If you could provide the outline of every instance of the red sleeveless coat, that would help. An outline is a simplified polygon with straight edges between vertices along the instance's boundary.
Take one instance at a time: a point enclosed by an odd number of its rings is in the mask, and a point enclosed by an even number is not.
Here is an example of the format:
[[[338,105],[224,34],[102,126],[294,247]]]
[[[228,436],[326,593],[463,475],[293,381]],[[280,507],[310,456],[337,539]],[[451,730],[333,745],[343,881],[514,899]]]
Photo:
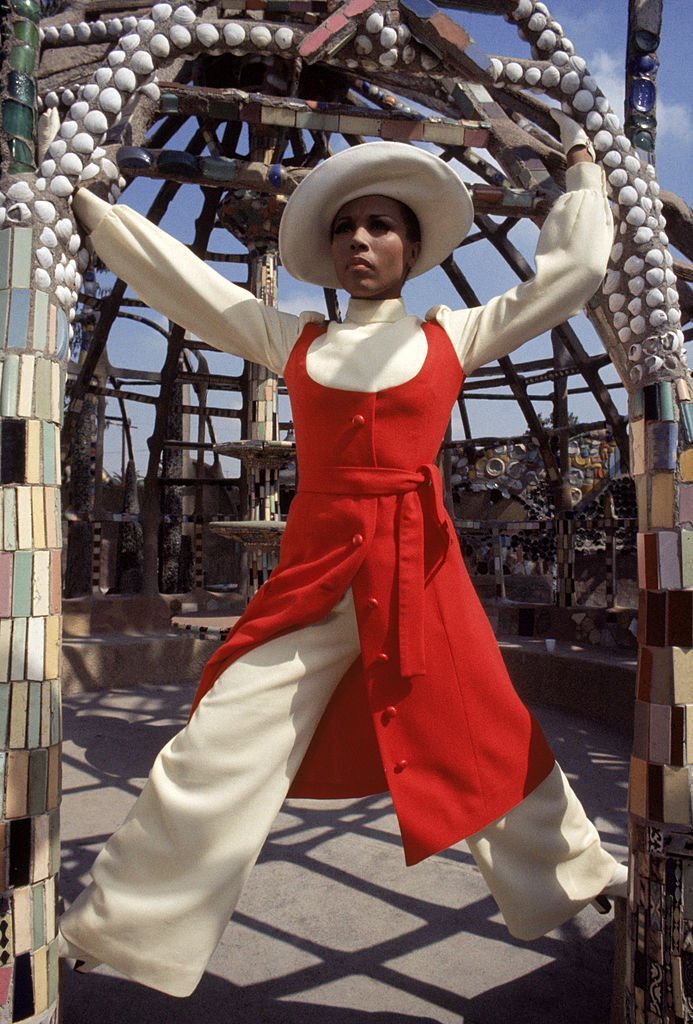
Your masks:
[[[489,623],[466,572],[453,527],[443,505],[441,481],[434,463],[464,376],[447,334],[437,324],[425,323],[428,352],[421,370],[406,383],[372,393],[337,390],[312,381],[306,370],[306,351],[326,326],[309,323],[292,349],[284,374],[291,399],[296,433],[299,485],[289,513],[279,563],[226,640],[205,667],[194,705],[234,660],[265,641],[321,620],[352,586],[362,654],[341,681],[317,729],[288,795],[325,798],[357,797],[390,789],[399,822],[407,861],[410,865],[482,829],[516,805],[548,775],[555,762],[543,734],[513,689]]]

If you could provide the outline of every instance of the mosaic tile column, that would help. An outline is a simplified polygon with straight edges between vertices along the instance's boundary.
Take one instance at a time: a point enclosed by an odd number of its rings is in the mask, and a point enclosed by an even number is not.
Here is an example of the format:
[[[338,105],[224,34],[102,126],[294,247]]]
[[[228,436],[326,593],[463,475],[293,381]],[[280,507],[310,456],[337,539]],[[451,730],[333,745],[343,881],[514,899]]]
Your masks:
[[[635,729],[630,786],[631,897],[627,937],[626,1017],[628,1024],[693,1022],[693,815],[691,801],[691,767],[693,763],[693,391],[687,378],[650,384],[630,398],[631,468],[638,496],[639,524],[638,547],[640,601],[639,620],[640,655],[638,669]]]
[[[61,737],[59,668],[61,588],[60,450],[59,434],[63,403],[64,361],[67,352],[68,322],[65,314],[49,301],[48,294],[32,289],[32,228],[19,227],[0,230],[0,731],[2,738],[3,807],[0,828],[0,1022],[29,1020],[46,1024],[57,1020],[56,878],[59,862],[60,741]]]

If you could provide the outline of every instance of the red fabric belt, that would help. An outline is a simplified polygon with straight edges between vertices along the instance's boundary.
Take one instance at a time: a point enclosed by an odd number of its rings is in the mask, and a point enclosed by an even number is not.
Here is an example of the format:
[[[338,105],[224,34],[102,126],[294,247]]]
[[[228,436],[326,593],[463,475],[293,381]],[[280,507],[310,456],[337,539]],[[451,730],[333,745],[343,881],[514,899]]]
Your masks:
[[[425,673],[424,612],[424,587],[426,576],[424,556],[425,523],[430,523],[438,532],[435,561],[427,572],[432,573],[444,560],[450,540],[448,521],[444,504],[441,478],[436,465],[430,462],[414,471],[394,468],[334,466],[324,467],[299,475],[299,492],[354,497],[401,495],[397,515],[399,648],[401,674],[408,677]]]

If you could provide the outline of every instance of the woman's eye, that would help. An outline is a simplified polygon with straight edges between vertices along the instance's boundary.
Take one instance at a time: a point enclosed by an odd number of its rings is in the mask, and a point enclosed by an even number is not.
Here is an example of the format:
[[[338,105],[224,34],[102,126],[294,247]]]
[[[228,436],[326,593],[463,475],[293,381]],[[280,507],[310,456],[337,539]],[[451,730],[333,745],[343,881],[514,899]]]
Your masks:
[[[333,232],[334,235],[344,233],[349,230],[349,226],[348,222],[344,221],[339,223],[334,227]]]

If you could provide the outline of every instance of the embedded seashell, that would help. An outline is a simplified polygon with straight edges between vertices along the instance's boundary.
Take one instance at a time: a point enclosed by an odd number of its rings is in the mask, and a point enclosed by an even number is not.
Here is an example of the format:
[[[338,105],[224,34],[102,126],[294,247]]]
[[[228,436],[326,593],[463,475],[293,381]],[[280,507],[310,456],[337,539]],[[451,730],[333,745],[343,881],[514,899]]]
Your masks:
[[[664,272],[664,279],[668,285],[673,285],[676,281],[676,276],[672,270],[667,267]]]
[[[79,175],[83,168],[82,160],[80,158],[75,152],[68,152],[60,159],[60,168],[65,174],[72,175]]]
[[[67,306],[70,301],[70,291],[63,284],[58,284],[55,289],[55,295],[58,300],[62,305]]]
[[[196,28],[196,36],[200,43],[205,47],[214,46],[219,40],[219,33],[214,25],[206,22],[200,22]]]
[[[660,230],[659,235],[659,241],[662,246],[668,246],[669,242],[668,235],[662,230]]]
[[[68,218],[61,218],[56,225],[55,232],[58,238],[62,243],[66,244],[69,240],[73,231],[73,226],[72,221]]]
[[[524,77],[528,85],[533,86],[537,85],[541,79],[541,70],[536,67],[530,67],[525,70]]]
[[[232,22],[225,25],[224,24],[223,31],[224,40],[230,48],[242,44],[245,40],[245,29],[240,25]]]
[[[526,18],[533,12],[533,5],[531,0],[517,0],[515,8],[511,15],[512,18],[516,21],[524,20]]]
[[[85,117],[89,110],[89,104],[83,100],[79,100],[72,104],[70,111],[70,117],[75,121],[81,121]]]
[[[116,72],[114,76],[114,85],[122,92],[130,92],[134,91],[137,85],[137,79],[135,74],[129,67],[120,67]]]
[[[151,10],[151,17],[156,22],[166,21],[171,16],[173,8],[169,3],[156,3]]]
[[[76,267],[75,262],[71,260],[65,265],[64,274],[65,283],[71,288],[73,288],[75,283]]]
[[[642,308],[642,300],[638,297],[634,297],[628,304],[628,310],[631,316],[636,316],[641,312]]]
[[[586,67],[586,61],[582,57],[576,56],[571,56],[571,65],[581,74],[585,73]]]
[[[68,249],[71,255],[75,256],[79,249],[81,244],[81,240],[79,234],[73,232],[70,237],[68,244]]]
[[[53,26],[49,26],[44,30],[44,34],[43,38],[45,43],[53,45],[53,44],[57,43],[60,37],[57,27]]]
[[[563,50],[556,50],[551,57],[552,62],[558,67],[561,67],[565,65],[569,62],[569,55]]]
[[[644,196],[647,191],[648,185],[642,178],[636,177],[633,181],[633,185],[636,189],[640,196]],[[628,157],[627,156],[625,162],[627,167],[627,161],[633,158]]]
[[[402,53],[402,58],[403,62],[407,65],[413,63],[416,58],[416,51],[415,47],[411,45],[404,46]]]
[[[669,323],[673,325],[677,324],[681,319],[681,311],[676,307],[672,307],[674,308],[669,309],[667,314]]]
[[[619,167],[622,161],[622,155],[616,150],[611,150],[604,155],[603,159],[603,163],[608,167],[616,168]]]
[[[108,87],[102,91],[99,97],[99,104],[103,111],[110,113],[118,113],[122,107],[122,98],[118,90],[112,87]]]
[[[126,54],[138,48],[141,42],[139,35],[132,33],[124,36],[119,39],[119,46]]]
[[[59,30],[60,39],[65,42],[72,41],[75,37],[75,32],[73,26],[68,22],[64,23]]]
[[[611,253],[611,258],[614,263],[618,263],[622,257],[623,251],[623,243],[618,242],[613,245]]]
[[[65,283],[65,279],[64,268],[61,264],[57,264],[54,269],[53,273],[56,284],[61,285]]]
[[[429,51],[424,50],[421,55],[421,65],[424,70],[431,70],[437,66],[440,62],[439,57]]]
[[[618,330],[618,336],[621,343],[625,344],[629,342],[632,336],[631,327],[625,326]]]
[[[27,183],[23,181],[18,181],[10,185],[7,191],[7,198],[16,202],[29,202],[33,200],[33,192]]]
[[[51,181],[49,185],[50,191],[55,195],[62,197],[66,197],[74,191],[74,187],[68,178],[63,175],[56,175]]]
[[[58,240],[55,231],[49,227],[45,226],[42,230],[39,237],[40,242],[45,246],[51,248],[55,248],[58,244]]]
[[[101,167],[103,171],[109,179],[117,179],[119,172],[117,167],[109,158],[104,158],[101,163]]]
[[[546,26],[547,22],[547,18],[545,14],[540,12],[535,12],[529,19],[527,26],[532,32],[541,32]]]
[[[505,67],[505,75],[509,81],[515,83],[520,81],[523,76],[523,69],[521,65],[516,62],[509,62]]]
[[[123,18],[122,25],[123,23],[123,33],[132,33],[136,29],[138,22],[137,17],[131,15]]]
[[[100,19],[92,23],[91,26],[92,34],[95,40],[99,41],[104,39],[107,35],[107,25]]]
[[[633,206],[628,212],[626,216],[626,222],[632,226],[639,227],[645,223],[647,216],[645,210],[640,206]]]
[[[35,269],[34,274],[34,280],[37,287],[46,290],[50,288],[51,282],[50,276],[46,270],[40,267]]]
[[[658,219],[651,215],[646,218],[646,223],[647,227],[651,229],[654,232],[658,227]]]
[[[602,115],[595,110],[590,110],[586,118],[586,127],[589,132],[596,132],[601,128],[603,121]],[[606,162],[606,155],[604,158],[604,162]],[[620,160],[620,154],[619,156],[619,162]]]
[[[170,37],[172,44],[179,49],[183,49],[190,45],[192,38],[190,32],[182,25],[173,25],[170,30]]]
[[[173,20],[178,23],[183,25],[190,26],[196,21],[196,14],[191,8],[186,5],[183,5],[174,10],[173,15]]]
[[[384,26],[384,20],[382,15],[378,12],[373,12],[366,21],[366,31],[370,34],[376,35],[380,33]]]
[[[50,158],[59,159],[67,150],[67,142],[62,139],[55,139],[51,144],[47,152],[49,157]]]
[[[662,265],[665,261],[664,255],[662,251],[658,249],[653,249],[648,252],[644,258],[646,263],[652,266],[658,267]]]
[[[641,165],[639,160],[632,155],[625,155],[623,162],[624,167],[632,174],[638,174],[641,170]]]
[[[646,357],[644,361],[647,368],[651,373],[657,373],[664,365],[664,360],[660,357],[655,355],[651,355]]]
[[[84,271],[88,268],[90,261],[90,256],[89,252],[85,247],[79,250],[77,259],[79,267]]]
[[[157,33],[150,38],[149,46],[152,53],[157,57],[164,58],[168,56],[170,51],[170,43],[166,36],[160,33]]]
[[[641,273],[645,265],[643,260],[640,256],[633,255],[627,259],[624,265],[624,269],[627,274],[632,275]]]
[[[629,206],[634,204],[638,201],[638,196],[637,192],[633,186],[628,185],[620,189],[618,196],[618,200],[619,204]]]
[[[108,63],[111,67],[116,67],[125,62],[126,56],[125,52],[121,49],[115,49],[110,52],[107,59]]]
[[[64,89],[61,94],[61,102],[66,106],[70,106],[75,100],[75,96],[74,92],[70,89]]]
[[[582,87],[590,92],[595,95],[599,87],[597,81],[593,77],[589,75],[585,75],[582,80]],[[596,102],[596,97],[594,97],[594,101]]]
[[[561,90],[564,94],[571,95],[578,91],[580,84],[580,78],[576,71],[570,71],[562,77],[560,85]]]
[[[136,30],[141,39],[148,39],[154,31],[156,26],[154,20],[150,18],[142,18],[137,22]]]
[[[642,357],[642,345],[639,343],[634,343],[629,347],[628,352],[628,358],[634,362],[638,362]]]
[[[52,223],[55,219],[57,215],[54,205],[48,201],[39,199],[34,202],[34,210],[36,215],[40,221],[46,224]]]
[[[550,29],[545,29],[538,38],[536,42],[537,49],[544,51],[551,51],[556,46],[557,38],[555,32]]]
[[[652,203],[655,213],[657,214],[661,213],[663,207],[663,203],[659,198],[655,198]]]
[[[44,98],[44,106],[48,109],[58,106],[60,101],[58,96],[55,91],[49,91]]]
[[[647,214],[651,212],[653,204],[651,199],[645,195],[640,196],[640,205]]]
[[[52,177],[55,172],[57,166],[56,161],[48,157],[47,159],[43,160],[40,167],[40,172],[44,179]]]
[[[666,295],[667,301],[671,304],[677,303],[679,298],[678,293],[676,289],[671,287],[667,287],[666,291]]]
[[[90,155],[94,148],[95,144],[91,135],[87,132],[80,132],[73,138],[73,148],[76,152],[81,153],[86,155]]]
[[[632,295],[637,296],[641,295],[645,286],[645,282],[643,276],[635,276],[628,281],[627,285],[628,289]]]
[[[633,240],[636,245],[646,244],[652,240],[653,232],[651,228],[645,226],[641,226],[637,230],[634,236]]]
[[[593,141],[594,145],[597,150],[602,151],[610,150],[612,148],[614,141],[613,137],[609,131],[602,129],[595,134]]]
[[[150,53],[144,50],[141,50],[133,54],[130,63],[130,67],[137,75],[146,75],[151,73],[154,69],[154,64]]]
[[[107,130],[108,126],[108,122],[104,112],[97,110],[91,110],[84,119],[84,127],[93,135],[99,136]]]
[[[49,249],[45,247],[39,247],[36,251],[36,259],[41,266],[46,269],[53,265],[53,257]]]
[[[397,39],[400,44],[406,44],[410,40],[411,36],[411,32],[406,24],[402,23],[397,27]]]
[[[139,91],[145,95],[154,102],[158,102],[160,95],[160,90],[156,82],[150,82],[145,85],[140,87]]]
[[[294,37],[293,30],[287,27],[281,26],[275,33],[274,39],[275,43],[280,50],[287,50],[292,46]]]
[[[625,303],[625,296],[620,293],[614,293],[609,296],[608,305],[611,312],[616,312],[622,308]]]
[[[560,71],[554,66],[549,66],[543,71],[541,80],[542,84],[545,88],[553,88],[560,82]]]
[[[622,328],[627,325],[629,319],[626,313],[620,311],[615,313],[613,317],[613,323],[614,329],[618,330]]]
[[[603,96],[597,96],[596,101],[596,105],[597,109],[600,113],[605,114],[609,112],[610,108],[608,100]]]
[[[631,330],[634,334],[639,335],[644,333],[646,329],[646,322],[643,316],[637,316],[630,320],[630,326]]]
[[[495,82],[499,80],[503,73],[504,67],[501,61],[496,58],[492,58],[490,62],[490,70],[491,76]]]
[[[658,182],[654,179],[650,181],[650,191],[653,196],[659,196],[661,190]],[[648,177],[651,171],[652,176],[655,172],[651,165],[647,165],[646,171],[648,171]]]
[[[581,88],[575,95],[573,99],[573,104],[576,109],[584,112],[591,111],[594,105],[594,98],[591,92]]]
[[[608,181],[616,188],[620,188],[627,184],[629,179],[626,171],[622,168],[615,168],[608,176]]]
[[[660,289],[656,288],[652,288],[647,294],[645,299],[647,306],[653,308],[661,305],[664,301],[664,295]]]
[[[95,100],[99,93],[99,86],[94,82],[90,82],[82,88],[82,98],[90,103],[91,103]]]
[[[380,33],[380,45],[385,50],[392,48],[397,42],[397,31],[390,26],[385,26]]]
[[[667,249],[663,251],[663,258],[665,266],[670,267],[673,265],[673,257],[670,251]]]
[[[621,124],[619,118],[611,111],[604,115],[604,123],[606,128],[614,133],[621,131]]]
[[[259,25],[252,27],[249,34],[250,36],[250,41],[258,48],[263,48],[269,46],[272,40],[272,36],[271,31],[265,26]]]
[[[398,58],[398,52],[395,47],[380,54],[378,58],[379,65],[389,68],[396,65]]]
[[[615,141],[618,148],[627,153],[631,148],[631,144],[629,139],[624,134],[620,134],[615,136]]]
[[[603,286],[604,294],[608,295],[616,291],[620,280],[620,271],[609,269],[607,271]]]
[[[643,375],[643,368],[638,365],[632,368],[629,372],[629,377],[632,383],[637,385],[642,379]]]

